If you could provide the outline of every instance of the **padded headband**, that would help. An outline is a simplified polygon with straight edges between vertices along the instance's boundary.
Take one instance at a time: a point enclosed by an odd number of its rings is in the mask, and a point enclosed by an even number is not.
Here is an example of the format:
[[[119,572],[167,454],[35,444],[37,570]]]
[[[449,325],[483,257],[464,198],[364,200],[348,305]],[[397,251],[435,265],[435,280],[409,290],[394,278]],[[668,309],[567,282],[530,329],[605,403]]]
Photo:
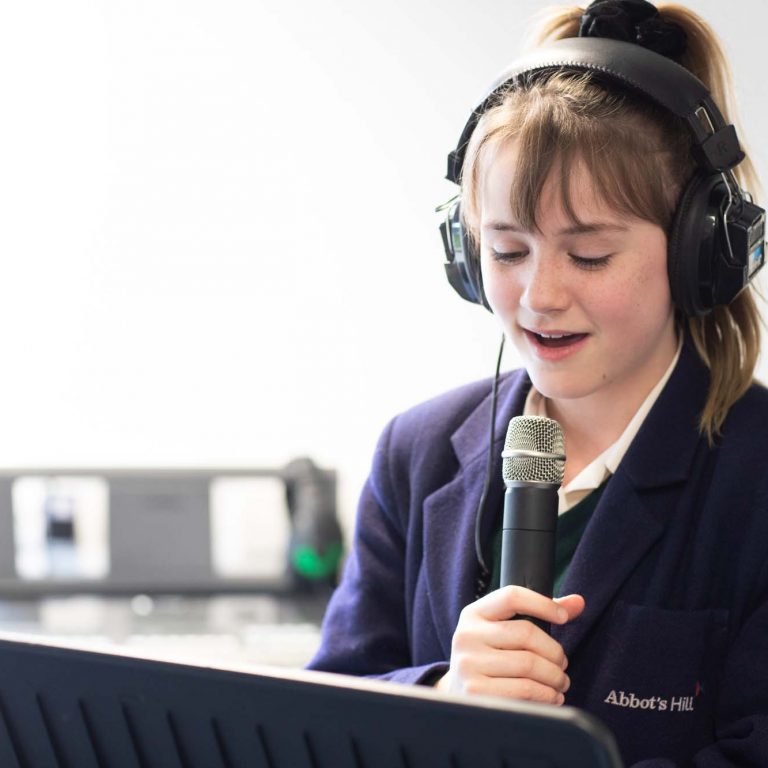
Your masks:
[[[507,90],[523,85],[538,73],[559,69],[590,72],[605,76],[609,83],[618,83],[647,97],[686,122],[694,139],[693,154],[702,169],[708,173],[722,173],[734,167],[746,157],[741,149],[733,126],[727,124],[705,85],[685,68],[668,58],[633,43],[609,39],[584,37],[562,39],[536,49],[519,59],[499,76],[488,93],[473,111],[465,126],[455,150],[449,153],[446,179],[459,184],[466,150],[471,136],[482,115],[496,104]]]

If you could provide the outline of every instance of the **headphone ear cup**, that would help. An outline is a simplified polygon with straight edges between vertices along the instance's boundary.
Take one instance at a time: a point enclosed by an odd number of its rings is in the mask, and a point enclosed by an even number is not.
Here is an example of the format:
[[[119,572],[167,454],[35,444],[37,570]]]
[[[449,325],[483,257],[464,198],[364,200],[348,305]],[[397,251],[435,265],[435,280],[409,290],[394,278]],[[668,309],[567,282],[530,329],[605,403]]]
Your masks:
[[[449,282],[456,292],[465,300],[482,305],[490,310],[483,288],[480,256],[469,234],[463,226],[459,201],[458,200],[449,207],[445,220],[440,226],[446,257],[445,270]]]
[[[720,176],[697,173],[689,182],[679,200],[668,239],[668,271],[671,293],[674,304],[687,316],[701,316],[709,313],[714,306],[714,288],[715,272],[720,255],[720,249],[716,238],[722,223],[721,200],[728,193]]]

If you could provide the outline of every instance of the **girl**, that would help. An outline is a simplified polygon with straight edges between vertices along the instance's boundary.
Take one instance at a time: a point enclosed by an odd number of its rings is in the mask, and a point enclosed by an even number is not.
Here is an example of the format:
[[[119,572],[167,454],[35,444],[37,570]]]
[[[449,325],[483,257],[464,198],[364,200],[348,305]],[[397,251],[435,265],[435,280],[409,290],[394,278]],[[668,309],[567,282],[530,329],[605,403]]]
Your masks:
[[[526,365],[499,378],[497,402],[484,381],[448,393],[395,418],[382,435],[361,500],[352,554],[326,615],[321,646],[311,668],[430,685],[452,692],[489,694],[585,708],[611,727],[628,764],[768,765],[768,473],[762,468],[767,449],[768,392],[752,382],[759,345],[759,320],[749,280],[762,264],[764,214],[736,184],[753,186],[750,169],[727,118],[722,123],[707,94],[723,109],[728,88],[726,62],[712,30],[695,14],[676,5],[656,7],[642,0],[599,0],[588,7],[561,10],[550,18],[538,43],[561,41],[511,68],[513,73],[474,113],[450,162],[449,176],[461,182],[460,208],[453,212],[449,277],[462,294],[491,308]],[[521,414],[554,417],[564,429],[567,459],[560,499],[555,600],[519,587],[496,588],[503,487],[500,476],[501,440],[510,417]],[[488,444],[487,413],[498,405],[492,431],[492,484],[483,492]],[[552,622],[551,636],[531,622],[518,616]],[[705,103],[683,118],[688,98]]]

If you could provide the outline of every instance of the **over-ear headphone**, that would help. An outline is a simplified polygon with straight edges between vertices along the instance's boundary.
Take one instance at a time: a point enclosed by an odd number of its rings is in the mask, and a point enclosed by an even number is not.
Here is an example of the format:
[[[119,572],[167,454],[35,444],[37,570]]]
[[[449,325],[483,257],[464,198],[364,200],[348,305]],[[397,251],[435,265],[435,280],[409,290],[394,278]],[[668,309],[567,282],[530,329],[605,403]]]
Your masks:
[[[749,195],[740,188],[731,170],[744,159],[734,126],[727,124],[705,85],[683,67],[667,57],[633,43],[605,38],[580,37],[563,39],[537,49],[508,67],[469,117],[455,150],[449,153],[447,179],[459,185],[467,145],[480,117],[510,90],[519,87],[543,72],[559,69],[591,72],[600,82],[642,94],[684,121],[693,137],[692,150],[698,168],[680,196],[668,238],[668,271],[673,302],[687,316],[707,315],[714,306],[730,303],[764,265],[765,210],[752,203]],[[463,299],[489,307],[483,288],[479,253],[462,225],[458,196],[445,207],[446,217],[440,228],[447,258],[445,269],[450,283]]]

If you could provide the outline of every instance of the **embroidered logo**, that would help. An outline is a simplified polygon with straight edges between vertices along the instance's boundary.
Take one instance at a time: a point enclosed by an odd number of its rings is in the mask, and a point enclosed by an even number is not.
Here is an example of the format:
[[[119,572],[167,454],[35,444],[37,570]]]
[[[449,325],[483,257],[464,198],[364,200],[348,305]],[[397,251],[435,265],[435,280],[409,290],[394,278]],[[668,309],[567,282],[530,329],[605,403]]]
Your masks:
[[[675,712],[693,712],[695,699],[705,690],[697,681],[694,696],[673,696],[669,697],[657,696],[642,698],[638,696],[633,692],[626,692],[622,690],[611,690],[603,702],[613,706],[632,709]]]

